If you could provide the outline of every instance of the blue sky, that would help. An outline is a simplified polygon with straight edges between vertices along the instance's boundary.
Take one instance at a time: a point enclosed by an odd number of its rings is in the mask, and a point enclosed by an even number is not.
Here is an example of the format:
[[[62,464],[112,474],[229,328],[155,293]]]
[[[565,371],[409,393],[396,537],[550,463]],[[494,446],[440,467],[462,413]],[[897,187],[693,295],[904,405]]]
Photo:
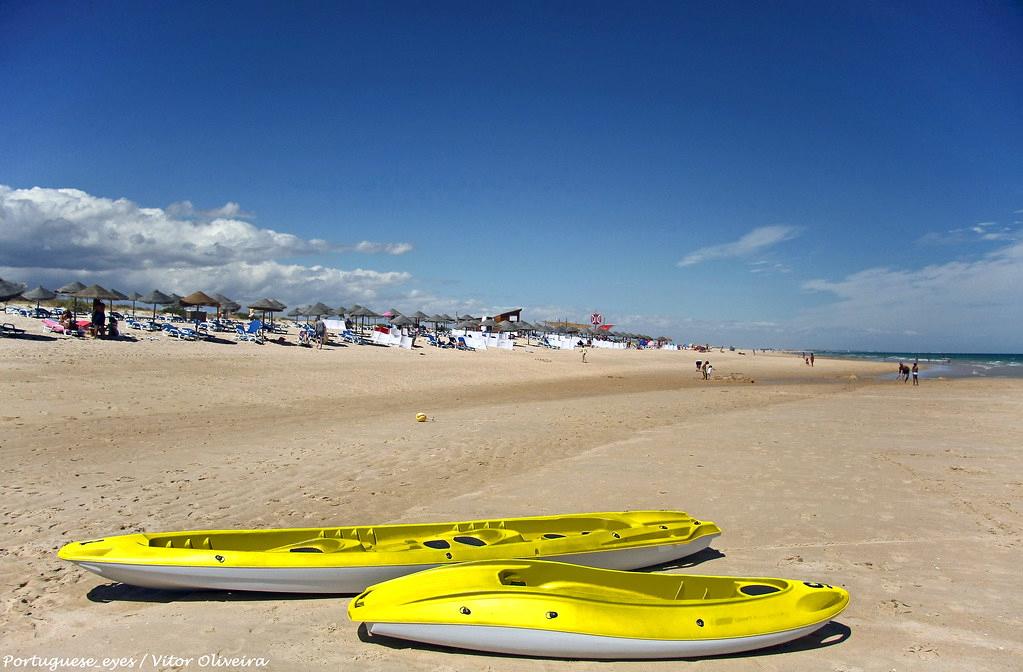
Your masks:
[[[595,308],[624,328],[704,342],[820,348],[1023,351],[1023,309],[1015,291],[1023,277],[1023,9],[1017,3],[545,3],[325,3],[5,4],[0,13],[0,277],[35,284],[62,284],[75,277],[127,290],[220,291],[243,300],[269,294],[293,303],[310,301],[474,313],[524,305],[527,319],[583,319]]]

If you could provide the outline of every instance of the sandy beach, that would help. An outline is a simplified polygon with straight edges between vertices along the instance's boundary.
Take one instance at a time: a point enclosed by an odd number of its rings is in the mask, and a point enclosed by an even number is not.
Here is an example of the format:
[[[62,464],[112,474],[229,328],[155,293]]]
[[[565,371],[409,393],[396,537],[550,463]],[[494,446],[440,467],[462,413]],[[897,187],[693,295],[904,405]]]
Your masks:
[[[134,657],[134,669],[201,669],[169,660],[154,665],[153,655],[267,658],[271,670],[590,670],[614,668],[730,670],[1010,670],[1019,668],[1023,600],[1016,591],[1023,526],[1023,380],[923,380],[919,387],[883,379],[892,366],[818,358],[813,369],[792,355],[591,350],[585,365],[578,353],[523,346],[510,351],[462,352],[425,347],[408,350],[334,345],[319,351],[296,346],[181,342],[159,336],[132,343],[42,337],[36,321],[19,320],[37,339],[0,339],[0,492],[3,502],[0,584],[3,588],[0,656]],[[114,585],[57,559],[56,550],[67,541],[135,531],[401,522],[646,508],[680,509],[716,522],[724,530],[712,549],[666,571],[818,580],[847,587],[853,597],[849,609],[817,635],[777,649],[691,663],[672,661],[624,663],[542,660],[477,654],[402,643],[364,641],[345,613],[349,598],[157,591]],[[716,379],[703,381],[693,362],[710,357]]]

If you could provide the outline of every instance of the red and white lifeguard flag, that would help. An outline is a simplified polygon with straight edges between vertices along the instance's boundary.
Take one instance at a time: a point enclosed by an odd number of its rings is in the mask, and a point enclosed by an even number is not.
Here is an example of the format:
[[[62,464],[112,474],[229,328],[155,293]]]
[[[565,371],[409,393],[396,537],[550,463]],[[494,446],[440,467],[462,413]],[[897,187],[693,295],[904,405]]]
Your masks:
[[[591,324],[595,326],[600,325],[603,321],[603,316],[598,312],[594,312],[590,317]]]
[[[609,331],[615,325],[611,324],[605,324],[598,327],[602,330]]]

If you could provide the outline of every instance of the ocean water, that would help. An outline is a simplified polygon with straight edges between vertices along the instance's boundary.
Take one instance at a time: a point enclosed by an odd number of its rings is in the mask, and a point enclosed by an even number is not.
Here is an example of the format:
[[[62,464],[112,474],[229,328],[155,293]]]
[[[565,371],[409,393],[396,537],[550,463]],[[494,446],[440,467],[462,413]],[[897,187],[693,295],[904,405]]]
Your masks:
[[[899,361],[911,366],[914,361],[920,362],[921,377],[973,377],[977,376],[996,377],[1023,377],[1023,354],[991,353],[927,353],[893,352],[837,351],[818,351],[818,356],[892,362],[893,376],[897,375]]]

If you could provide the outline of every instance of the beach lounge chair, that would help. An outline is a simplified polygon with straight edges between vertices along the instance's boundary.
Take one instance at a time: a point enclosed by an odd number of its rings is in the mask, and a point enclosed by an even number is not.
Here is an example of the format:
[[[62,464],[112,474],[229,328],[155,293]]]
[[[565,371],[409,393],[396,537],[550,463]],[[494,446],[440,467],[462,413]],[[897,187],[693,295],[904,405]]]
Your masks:
[[[262,331],[263,323],[259,320],[252,320],[249,324],[247,329],[243,329],[241,325],[236,325],[236,333],[239,341],[247,341],[259,344],[263,344]]]
[[[475,348],[468,345],[464,337],[460,336],[457,339],[456,349],[460,350],[469,351],[475,351]]]
[[[367,342],[360,336],[354,332],[346,328],[340,335],[343,340],[347,342],[359,345],[363,345]]]
[[[42,327],[45,332],[64,334],[66,333],[64,326],[57,322],[51,319],[44,319],[42,322]]]
[[[428,333],[427,335],[427,339],[430,344],[437,347],[444,348],[453,348],[454,346],[448,343],[443,343],[438,339],[436,335]]]
[[[17,337],[25,334],[25,330],[15,327],[13,323],[4,323],[0,325],[0,337]]]

